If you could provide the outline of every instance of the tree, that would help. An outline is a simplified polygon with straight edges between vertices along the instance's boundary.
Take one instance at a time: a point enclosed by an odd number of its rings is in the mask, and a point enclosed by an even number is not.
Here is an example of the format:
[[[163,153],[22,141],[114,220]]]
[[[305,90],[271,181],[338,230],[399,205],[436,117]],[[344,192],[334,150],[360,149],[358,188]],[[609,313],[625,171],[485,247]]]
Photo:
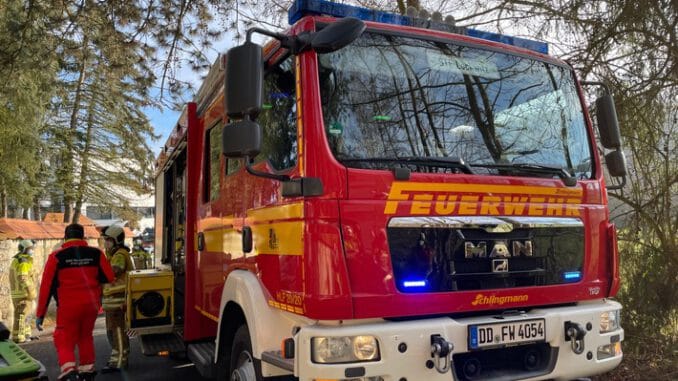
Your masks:
[[[0,82],[0,162],[0,192],[1,216],[8,217],[10,203],[17,208],[27,209],[32,203],[40,188],[40,181],[37,177],[41,165],[40,152],[42,148],[41,138],[43,121],[54,83],[53,78],[56,68],[56,59],[52,46],[54,39],[51,29],[51,19],[53,15],[47,4],[39,1],[34,2],[31,7],[25,7],[24,1],[8,1],[0,5],[0,77],[7,79]]]
[[[83,203],[88,201],[104,206],[127,209],[125,191],[149,192],[141,186],[148,176],[152,159],[146,139],[154,137],[152,129],[142,111],[143,107],[151,103],[149,89],[155,78],[145,57],[150,51],[148,46],[130,38],[129,34],[122,31],[129,20],[122,23],[121,19],[136,13],[107,3],[83,2],[70,16],[69,21],[72,27],[62,40],[61,70],[59,76],[63,91],[55,99],[50,131],[50,140],[57,149],[55,160],[60,163],[56,174],[57,186],[62,192],[65,209],[64,222],[78,222]]]

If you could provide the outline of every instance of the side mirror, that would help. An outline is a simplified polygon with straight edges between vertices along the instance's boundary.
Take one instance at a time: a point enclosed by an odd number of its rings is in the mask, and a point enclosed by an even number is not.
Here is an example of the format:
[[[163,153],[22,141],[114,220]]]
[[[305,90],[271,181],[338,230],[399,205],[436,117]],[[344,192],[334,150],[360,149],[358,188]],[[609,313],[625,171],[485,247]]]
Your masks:
[[[247,116],[253,120],[261,110],[263,102],[263,56],[262,47],[247,40],[243,45],[235,47],[229,50],[226,57],[225,90],[225,106],[226,112],[229,118],[243,118]]]
[[[608,149],[619,149],[621,146],[621,137],[614,101],[611,95],[609,93],[603,95],[596,100],[596,116],[600,137],[600,141],[603,146]]]
[[[319,54],[329,53],[339,50],[356,40],[364,31],[366,27],[365,23],[357,18],[347,17],[334,22],[312,35],[311,44],[311,48]]]
[[[250,120],[246,120],[236,121],[228,124],[223,128],[222,135],[222,152],[226,157],[233,158],[253,158],[257,156],[261,150],[262,134],[262,129],[260,125]]]
[[[622,177],[626,176],[627,172],[626,165],[626,161],[624,153],[620,150],[612,151],[605,155],[605,159],[608,170],[610,175],[614,177]]]

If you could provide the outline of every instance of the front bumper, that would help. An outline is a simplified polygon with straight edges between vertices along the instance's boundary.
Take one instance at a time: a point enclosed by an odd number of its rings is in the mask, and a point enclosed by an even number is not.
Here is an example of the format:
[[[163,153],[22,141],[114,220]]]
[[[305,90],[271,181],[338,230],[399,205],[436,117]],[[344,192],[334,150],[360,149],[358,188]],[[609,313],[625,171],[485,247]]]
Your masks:
[[[620,304],[611,300],[600,300],[571,306],[533,309],[519,315],[504,316],[508,320],[534,319],[545,318],[545,341],[541,344],[521,344],[497,350],[470,350],[468,340],[468,325],[497,323],[496,314],[461,318],[456,319],[444,317],[397,322],[383,320],[361,324],[318,325],[303,327],[296,336],[295,373],[300,381],[315,380],[367,380],[371,377],[381,377],[384,381],[411,380],[443,381],[473,379],[515,379],[538,380],[546,379],[565,380],[603,373],[613,369],[622,361],[622,354],[599,360],[597,353],[598,347],[622,341],[624,332],[622,328],[604,334],[599,333],[601,312],[622,308]],[[500,357],[524,354],[528,345],[538,347],[549,356],[543,369],[526,370],[522,373],[504,371],[500,368],[472,377],[467,377],[458,369],[465,364],[453,364],[451,371],[441,373],[431,366],[431,335],[439,335],[453,344],[452,357],[457,363],[484,358],[484,361],[492,361],[492,356],[497,356],[497,363],[501,363]],[[312,361],[311,338],[323,336],[353,336],[372,335],[378,338],[381,356],[379,361],[344,364],[319,364]],[[578,354],[573,351],[572,343],[565,335],[565,322],[577,323],[588,329],[583,339],[584,350]]]

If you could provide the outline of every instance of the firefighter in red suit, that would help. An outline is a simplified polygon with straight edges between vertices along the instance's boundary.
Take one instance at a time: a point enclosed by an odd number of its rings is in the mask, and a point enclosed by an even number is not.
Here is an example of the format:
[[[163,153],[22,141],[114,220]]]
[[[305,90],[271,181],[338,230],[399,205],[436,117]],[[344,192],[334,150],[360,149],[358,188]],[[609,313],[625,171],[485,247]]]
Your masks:
[[[36,315],[36,327],[42,331],[42,325],[50,299],[54,296],[57,303],[56,327],[53,336],[61,372],[58,380],[93,380],[95,375],[95,355],[93,337],[94,324],[101,304],[102,284],[114,281],[113,271],[104,253],[97,248],[90,247],[84,239],[84,228],[78,224],[71,224],[65,228],[65,243],[48,257],[42,277]],[[77,345],[80,359],[79,368],[76,364],[75,350]]]

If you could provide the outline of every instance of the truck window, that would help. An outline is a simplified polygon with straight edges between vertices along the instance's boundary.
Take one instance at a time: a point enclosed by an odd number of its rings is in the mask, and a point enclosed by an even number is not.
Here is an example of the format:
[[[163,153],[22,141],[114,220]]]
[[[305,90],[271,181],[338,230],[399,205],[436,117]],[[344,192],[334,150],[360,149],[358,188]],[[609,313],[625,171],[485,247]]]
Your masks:
[[[223,128],[223,124],[218,124],[209,129],[206,135],[206,155],[204,179],[204,202],[213,201],[219,198],[220,178],[220,160],[222,156],[221,153],[221,133]]]
[[[276,170],[284,170],[294,167],[297,163],[297,129],[296,100],[294,66],[294,58],[290,56],[273,65],[267,72],[264,79],[264,102],[263,109],[259,116],[258,120],[263,130],[263,141],[261,153],[254,161],[258,162],[268,160],[270,165]]]
[[[336,158],[347,166],[380,169],[387,164],[356,159],[415,157],[460,157],[470,164],[512,163],[517,164],[542,164],[565,168],[579,178],[591,178],[591,147],[580,102],[571,69],[538,60],[467,46],[367,33],[348,47],[319,57],[319,75],[325,127],[331,148]],[[493,169],[485,174],[495,174]]]

